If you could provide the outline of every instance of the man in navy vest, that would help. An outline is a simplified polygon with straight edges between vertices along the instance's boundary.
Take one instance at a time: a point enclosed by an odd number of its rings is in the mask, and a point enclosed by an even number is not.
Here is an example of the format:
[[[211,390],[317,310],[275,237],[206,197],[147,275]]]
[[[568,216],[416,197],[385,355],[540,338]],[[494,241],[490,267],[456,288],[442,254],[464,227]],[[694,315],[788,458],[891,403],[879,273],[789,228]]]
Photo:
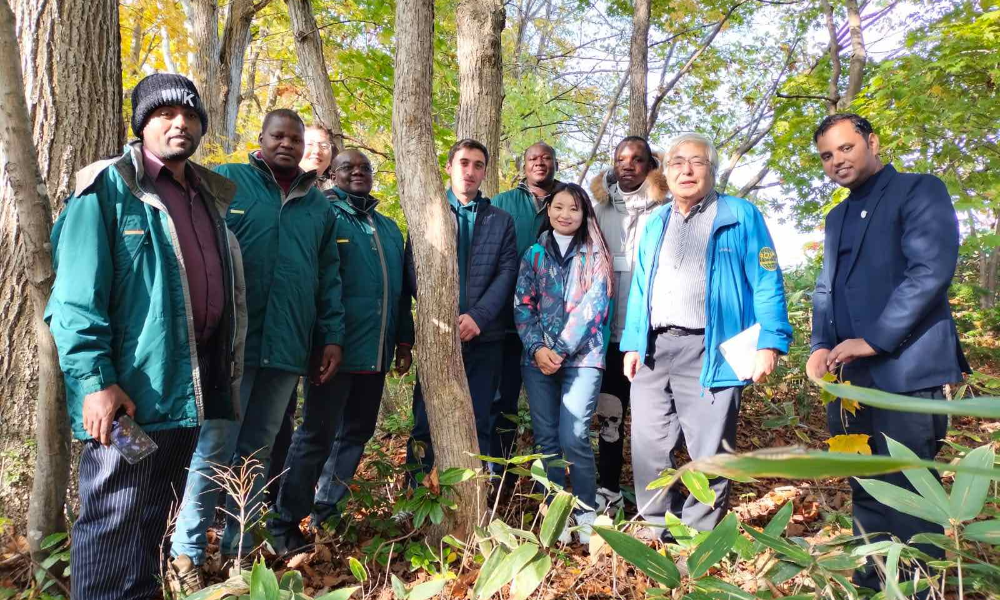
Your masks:
[[[956,328],[949,306],[947,292],[956,267],[959,244],[959,231],[955,210],[944,183],[932,175],[900,173],[879,159],[879,140],[870,123],[856,114],[837,114],[823,119],[813,136],[827,176],[851,192],[826,218],[824,262],[814,295],[812,350],[806,369],[810,377],[819,378],[830,372],[853,384],[921,398],[944,399],[943,386],[960,381],[969,368],[959,344]],[[923,459],[934,459],[948,430],[946,416],[899,412],[863,406],[854,417],[842,410],[839,401],[827,405],[831,434],[867,434],[873,454],[888,455],[886,436],[905,445]],[[889,532],[906,543],[915,533],[943,533],[943,527],[883,506],[851,479],[855,533]],[[870,565],[856,574],[855,582],[875,590],[882,586],[878,574]],[[912,490],[912,486],[901,472],[876,478]],[[944,556],[938,549],[926,545],[922,549],[933,556]]]

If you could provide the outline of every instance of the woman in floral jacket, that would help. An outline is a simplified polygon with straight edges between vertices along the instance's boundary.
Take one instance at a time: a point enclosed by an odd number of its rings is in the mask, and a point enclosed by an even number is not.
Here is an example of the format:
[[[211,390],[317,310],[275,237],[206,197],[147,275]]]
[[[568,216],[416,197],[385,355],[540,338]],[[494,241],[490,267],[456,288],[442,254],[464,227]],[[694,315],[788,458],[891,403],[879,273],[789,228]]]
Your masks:
[[[581,543],[588,543],[595,515],[596,473],[594,456],[589,437],[590,422],[595,409],[602,379],[609,336],[608,327],[613,291],[612,265],[607,246],[595,219],[593,206],[586,192],[579,185],[567,184],[554,194],[546,205],[548,220],[543,226],[537,243],[530,247],[522,257],[514,301],[514,320],[523,345],[522,371],[529,402],[535,440],[542,453],[566,458],[569,463],[572,489],[578,500],[578,509],[574,517]],[[554,483],[565,486],[565,463],[549,459],[546,476]],[[560,539],[569,542],[569,524]]]

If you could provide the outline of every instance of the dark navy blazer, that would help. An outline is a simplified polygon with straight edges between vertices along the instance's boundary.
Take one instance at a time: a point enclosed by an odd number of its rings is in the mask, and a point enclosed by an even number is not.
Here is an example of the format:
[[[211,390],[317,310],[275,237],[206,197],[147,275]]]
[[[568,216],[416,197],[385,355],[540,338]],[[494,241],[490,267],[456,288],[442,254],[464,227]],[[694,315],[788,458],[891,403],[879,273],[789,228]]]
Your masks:
[[[848,306],[854,333],[882,351],[877,355],[863,360],[876,387],[896,394],[962,381],[962,373],[970,371],[960,345],[948,302],[947,292],[956,268],[959,245],[958,218],[944,183],[932,175],[899,173],[889,164],[886,170],[867,200],[861,226],[849,264],[846,282]],[[837,343],[832,296],[841,230],[847,206],[846,200],[835,207],[826,217],[824,261],[813,298],[812,350],[833,348]]]

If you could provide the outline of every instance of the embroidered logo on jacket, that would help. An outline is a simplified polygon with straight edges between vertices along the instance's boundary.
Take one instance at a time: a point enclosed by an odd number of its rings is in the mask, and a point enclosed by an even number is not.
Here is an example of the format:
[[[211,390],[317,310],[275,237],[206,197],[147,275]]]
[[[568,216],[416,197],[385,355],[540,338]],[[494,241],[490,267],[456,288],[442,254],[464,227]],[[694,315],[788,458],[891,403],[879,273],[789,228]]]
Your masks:
[[[777,257],[773,248],[764,246],[759,252],[758,258],[760,266],[764,269],[770,271],[775,271],[777,268]]]

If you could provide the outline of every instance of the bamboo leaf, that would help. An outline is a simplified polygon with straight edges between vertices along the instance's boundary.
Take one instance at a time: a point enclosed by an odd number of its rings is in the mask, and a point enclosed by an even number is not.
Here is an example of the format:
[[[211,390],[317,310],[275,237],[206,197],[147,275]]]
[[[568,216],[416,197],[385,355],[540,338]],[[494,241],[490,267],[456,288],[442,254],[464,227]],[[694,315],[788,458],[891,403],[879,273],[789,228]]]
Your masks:
[[[879,480],[858,478],[858,483],[874,498],[879,502],[906,514],[947,526],[949,522],[949,514],[932,503],[925,500],[920,496],[903,488]]]
[[[517,573],[510,589],[510,600],[524,600],[530,596],[538,587],[550,571],[552,567],[552,562],[550,556],[546,554],[542,554],[536,557]]]
[[[938,480],[928,469],[917,468],[903,471],[904,475],[918,493],[928,501],[933,503],[944,512],[950,513],[950,504],[948,495]],[[911,459],[919,459],[915,453],[907,447],[893,439],[886,436],[890,456]]]
[[[714,506],[716,499],[716,492],[710,487],[708,477],[701,472],[689,470],[685,470],[681,477],[682,481],[694,497],[700,502],[708,506]]]
[[[572,494],[561,490],[555,497],[549,506],[548,511],[542,523],[540,533],[540,537],[543,547],[547,548],[554,544],[565,527],[569,516],[572,509],[574,500]]]
[[[960,521],[966,521],[974,519],[983,509],[991,481],[990,478],[964,472],[957,472],[955,478],[950,495],[950,515]],[[965,466],[983,469],[993,467],[995,457],[992,447],[988,445],[976,449],[969,453],[958,463],[958,467]]]
[[[1000,520],[994,519],[995,520],[973,522],[964,527],[963,536],[968,539],[987,543],[995,545],[1000,545]]]
[[[262,559],[255,562],[251,572],[250,589],[250,600],[279,600],[279,591],[278,582],[274,572],[267,568]]]
[[[847,398],[869,406],[890,410],[928,414],[943,414],[955,416],[969,416],[1000,420],[1000,398],[980,397],[944,402],[940,400],[926,399],[894,394],[865,387],[813,380],[822,390],[840,398]]]
[[[490,574],[482,588],[478,590],[478,593],[474,593],[474,598],[481,599],[489,598],[512,580],[517,573],[538,555],[539,548],[533,544],[523,544],[511,552]]]
[[[701,542],[687,560],[691,578],[696,579],[707,573],[709,569],[717,563],[732,549],[738,534],[738,521],[735,513],[729,513],[711,532],[706,539]]]
[[[657,552],[631,536],[608,527],[594,527],[594,532],[601,536],[615,552],[625,560],[637,568],[659,584],[671,589],[677,587],[680,582],[680,575],[676,566],[670,558]]]

